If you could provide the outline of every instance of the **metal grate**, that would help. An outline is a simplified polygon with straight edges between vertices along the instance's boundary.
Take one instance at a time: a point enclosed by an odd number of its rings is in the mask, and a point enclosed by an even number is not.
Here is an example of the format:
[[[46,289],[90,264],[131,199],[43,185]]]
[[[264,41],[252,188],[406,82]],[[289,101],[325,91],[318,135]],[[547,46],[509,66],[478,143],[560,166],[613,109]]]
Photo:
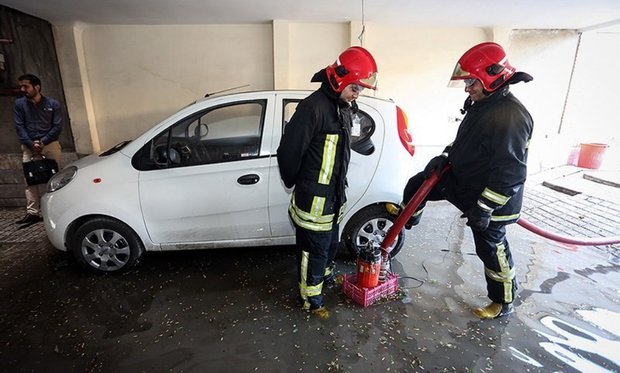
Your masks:
[[[530,187],[526,189],[522,213],[524,218],[541,228],[571,236],[579,236],[593,238],[599,237],[616,236],[620,235],[620,205],[584,194],[572,196],[539,187]]]

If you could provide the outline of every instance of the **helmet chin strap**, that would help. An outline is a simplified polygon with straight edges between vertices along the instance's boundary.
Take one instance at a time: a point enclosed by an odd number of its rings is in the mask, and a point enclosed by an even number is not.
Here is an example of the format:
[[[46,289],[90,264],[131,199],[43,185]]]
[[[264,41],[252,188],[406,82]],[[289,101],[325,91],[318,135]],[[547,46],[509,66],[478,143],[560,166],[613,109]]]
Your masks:
[[[358,106],[356,100],[353,100],[350,105],[351,106],[351,110],[353,114],[357,113],[358,111]]]
[[[473,105],[473,101],[470,96],[468,96],[465,101],[462,109],[460,109],[461,114],[466,114],[466,113]]]
[[[468,96],[465,101],[462,109],[460,109],[461,114],[466,114],[467,111],[474,105],[474,101],[471,98],[471,96]],[[483,88],[482,93],[487,97],[493,94],[498,91],[496,91],[490,92],[484,89]]]

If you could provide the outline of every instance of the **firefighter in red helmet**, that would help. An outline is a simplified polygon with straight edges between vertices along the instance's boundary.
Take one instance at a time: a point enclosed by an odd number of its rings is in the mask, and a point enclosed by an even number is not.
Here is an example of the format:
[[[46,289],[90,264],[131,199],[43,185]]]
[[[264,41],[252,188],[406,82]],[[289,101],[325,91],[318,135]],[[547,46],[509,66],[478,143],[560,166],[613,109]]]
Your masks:
[[[316,73],[311,81],[321,83],[321,87],[299,103],[294,114],[284,130],[277,153],[281,178],[286,188],[293,188],[288,212],[296,230],[297,263],[300,298],[303,308],[322,318],[330,317],[323,303],[323,284],[334,281],[334,261],[339,241],[339,223],[345,211],[346,176],[350,158],[350,143],[352,116],[357,109],[355,100],[364,88],[376,89],[377,66],[372,55],[365,48],[354,46],[343,51],[334,63]]]
[[[510,93],[509,86],[514,83],[532,81],[532,76],[518,71],[509,63],[504,49],[496,43],[486,42],[472,47],[458,60],[450,81],[450,86],[461,84],[468,96],[461,112],[465,115],[459,127],[453,143],[446,147],[442,154],[431,159],[423,171],[410,179],[404,190],[403,203],[408,202],[427,177],[449,164],[450,168],[418,208],[407,224],[408,228],[419,223],[426,201],[448,200],[462,211],[473,234],[477,255],[484,262],[488,296],[492,302],[486,306],[474,309],[474,314],[483,319],[500,317],[512,313],[512,305],[517,287],[514,265],[506,235],[505,225],[518,221],[523,198],[528,148],[533,129],[533,121],[529,113],[519,100]]]

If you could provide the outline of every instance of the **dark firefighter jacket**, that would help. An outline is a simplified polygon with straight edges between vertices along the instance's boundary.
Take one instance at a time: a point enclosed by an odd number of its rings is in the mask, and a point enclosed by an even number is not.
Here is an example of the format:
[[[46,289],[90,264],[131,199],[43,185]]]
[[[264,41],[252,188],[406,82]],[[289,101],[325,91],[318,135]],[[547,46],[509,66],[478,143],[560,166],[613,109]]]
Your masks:
[[[533,129],[533,121],[529,113],[517,98],[511,94],[507,85],[484,100],[474,103],[468,110],[459,128],[454,142],[445,149],[452,167],[447,176],[446,198],[462,210],[466,211],[476,204],[483,208],[493,209],[491,221],[511,223],[518,219],[522,203],[527,170],[526,165],[528,148]]]
[[[295,187],[289,208],[289,214],[297,226],[313,231],[331,231],[334,221],[339,222],[344,210],[346,177],[350,156],[351,107],[340,99],[339,94],[333,91],[327,83],[323,82],[322,87],[300,102],[290,121],[285,127],[277,153],[281,178],[288,188]]]

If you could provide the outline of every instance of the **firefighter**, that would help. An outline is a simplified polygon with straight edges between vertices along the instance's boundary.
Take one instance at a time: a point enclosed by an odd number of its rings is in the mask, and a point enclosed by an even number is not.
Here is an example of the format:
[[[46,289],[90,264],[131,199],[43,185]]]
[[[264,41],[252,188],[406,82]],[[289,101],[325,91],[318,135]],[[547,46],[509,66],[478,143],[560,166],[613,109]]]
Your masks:
[[[528,148],[533,129],[533,121],[529,113],[519,100],[509,91],[509,85],[520,82],[528,82],[533,79],[529,74],[517,72],[509,62],[503,47],[491,41],[472,46],[459,60],[450,79],[450,86],[464,83],[464,89],[468,96],[461,112],[465,115],[459,127],[453,143],[447,146],[441,155],[432,158],[423,171],[410,179],[404,190],[403,203],[408,202],[427,177],[449,164],[451,167],[414,213],[406,226],[410,227],[419,223],[426,202],[446,199],[462,211],[473,234],[477,254],[484,264],[488,296],[492,302],[484,307],[474,309],[474,314],[482,319],[491,319],[507,315],[513,311],[512,305],[517,287],[513,260],[506,236],[506,225],[518,221],[521,208],[527,171],[526,165]]]
[[[321,318],[329,318],[329,313],[324,305],[322,292],[325,281],[334,281],[334,262],[339,240],[339,223],[344,213],[346,200],[345,189],[347,185],[346,176],[350,158],[350,143],[352,116],[357,109],[356,100],[364,88],[376,89],[377,66],[372,55],[363,47],[353,46],[342,52],[334,63],[316,73],[311,81],[321,83],[321,87],[299,103],[294,114],[284,130],[277,153],[281,178],[286,188],[293,188],[288,212],[296,231],[297,265],[300,297],[302,307]]]

